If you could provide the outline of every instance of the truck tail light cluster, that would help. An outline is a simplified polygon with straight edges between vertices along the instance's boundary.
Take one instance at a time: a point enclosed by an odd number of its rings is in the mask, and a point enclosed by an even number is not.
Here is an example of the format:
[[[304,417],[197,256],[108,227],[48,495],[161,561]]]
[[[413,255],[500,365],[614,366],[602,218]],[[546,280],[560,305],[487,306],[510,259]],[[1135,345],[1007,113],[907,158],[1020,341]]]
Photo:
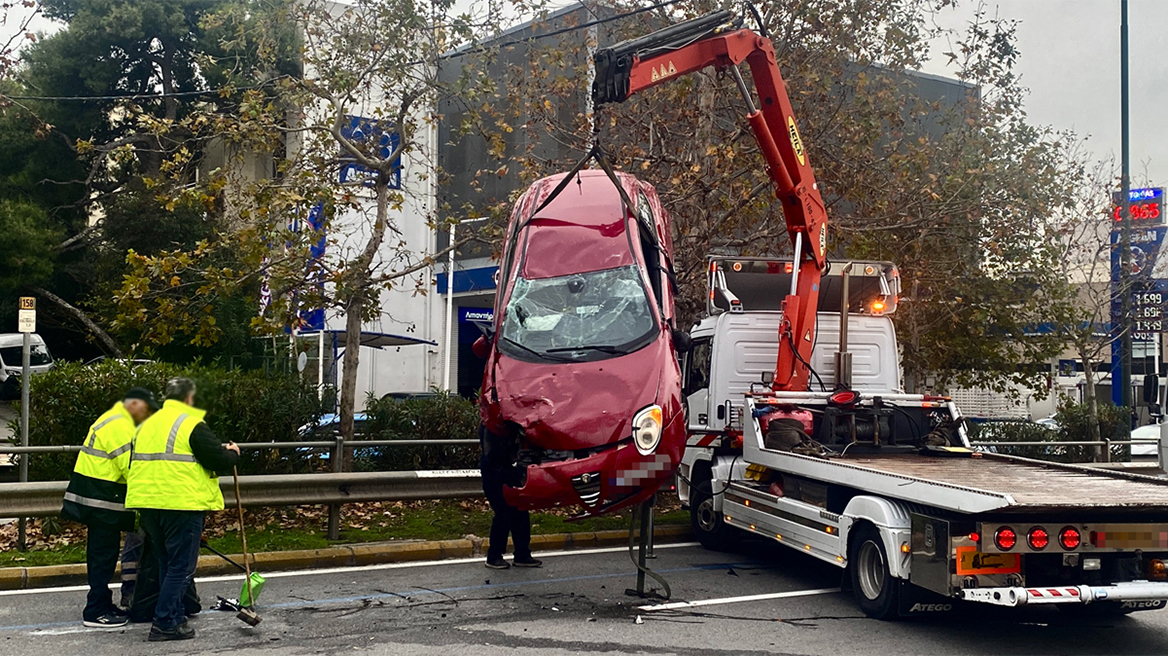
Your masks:
[[[1034,526],[1026,531],[1026,543],[1032,551],[1041,551],[1046,549],[1056,537],[1043,526]],[[1011,526],[1000,526],[994,533],[994,543],[1000,551],[1010,551],[1018,544],[1019,534]],[[1082,543],[1083,537],[1080,531],[1073,526],[1064,526],[1057,534],[1058,545],[1064,550],[1069,551],[1077,549]]]

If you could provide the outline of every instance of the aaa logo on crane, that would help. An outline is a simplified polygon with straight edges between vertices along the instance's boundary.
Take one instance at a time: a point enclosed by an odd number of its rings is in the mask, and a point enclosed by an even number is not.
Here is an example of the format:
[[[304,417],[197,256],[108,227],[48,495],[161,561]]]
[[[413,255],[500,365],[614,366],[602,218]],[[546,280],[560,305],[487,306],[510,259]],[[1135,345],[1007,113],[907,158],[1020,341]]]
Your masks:
[[[793,117],[788,116],[788,129],[790,141],[793,149],[801,166],[806,164],[804,147]]]
[[[666,64],[662,64],[659,70],[654,68],[652,71],[651,81],[656,82],[664,78],[677,74],[677,70],[672,61],[669,61],[667,67]]]

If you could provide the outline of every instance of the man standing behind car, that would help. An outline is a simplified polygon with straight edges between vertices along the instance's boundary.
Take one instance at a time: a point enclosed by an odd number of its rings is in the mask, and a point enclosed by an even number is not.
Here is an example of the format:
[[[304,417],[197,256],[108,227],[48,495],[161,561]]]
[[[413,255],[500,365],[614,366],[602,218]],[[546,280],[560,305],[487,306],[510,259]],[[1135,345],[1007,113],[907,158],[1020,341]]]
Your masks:
[[[196,387],[192,380],[176,377],[167,383],[163,408],[141,425],[134,440],[125,507],[140,510],[142,527],[148,536],[157,557],[160,585],[149,641],[181,640],[193,638],[196,632],[185,622],[183,596],[194,576],[206,512],[224,509],[217,473],[230,471],[239,460],[239,447],[232,442],[225,447],[204,423],[205,411],[194,407]]]
[[[88,525],[86,554],[88,581],[90,588],[83,614],[84,625],[93,628],[114,628],[124,626],[128,618],[113,603],[109,585],[120,555],[122,533],[134,531],[135,517],[125,506],[131,446],[136,426],[160,408],[153,394],[144,388],[136,387],[127,391],[124,397],[92,424],[79,454],[64,497],[61,516]]]

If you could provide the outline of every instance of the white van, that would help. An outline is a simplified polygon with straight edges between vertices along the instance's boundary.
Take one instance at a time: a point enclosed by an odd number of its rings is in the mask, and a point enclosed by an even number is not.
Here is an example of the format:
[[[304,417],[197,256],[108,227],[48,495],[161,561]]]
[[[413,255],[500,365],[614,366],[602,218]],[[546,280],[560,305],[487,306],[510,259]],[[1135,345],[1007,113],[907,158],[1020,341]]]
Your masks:
[[[23,333],[2,333],[0,337],[0,397],[13,398],[19,395],[20,389],[20,378],[22,363]],[[54,365],[54,361],[42,337],[37,334],[32,334],[30,340],[30,370],[32,374],[44,373],[52,369]]]

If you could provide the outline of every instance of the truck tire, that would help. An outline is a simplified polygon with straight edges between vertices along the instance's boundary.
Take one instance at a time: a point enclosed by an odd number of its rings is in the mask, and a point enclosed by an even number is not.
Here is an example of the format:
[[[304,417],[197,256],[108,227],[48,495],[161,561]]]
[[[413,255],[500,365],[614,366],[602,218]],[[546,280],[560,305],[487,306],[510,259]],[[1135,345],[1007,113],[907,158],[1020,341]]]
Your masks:
[[[733,543],[732,528],[725,524],[722,513],[714,508],[713,482],[707,478],[696,482],[691,487],[691,494],[690,511],[692,531],[704,548],[719,551],[729,550]]]
[[[858,604],[865,614],[871,618],[883,620],[896,618],[898,612],[899,590],[899,582],[891,575],[888,565],[888,558],[883,541],[876,528],[866,523],[859,526],[852,540],[849,558],[849,569],[852,588]]]

